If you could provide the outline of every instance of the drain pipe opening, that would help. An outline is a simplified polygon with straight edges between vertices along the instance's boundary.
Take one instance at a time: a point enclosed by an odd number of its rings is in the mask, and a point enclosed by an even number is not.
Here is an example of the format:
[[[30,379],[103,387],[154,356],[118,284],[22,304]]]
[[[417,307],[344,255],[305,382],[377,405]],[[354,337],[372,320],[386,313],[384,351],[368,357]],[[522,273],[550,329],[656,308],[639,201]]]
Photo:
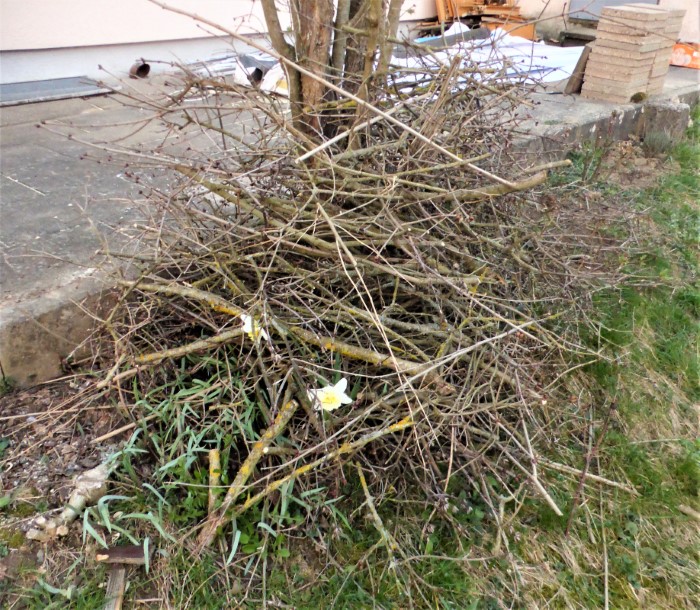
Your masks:
[[[142,61],[134,64],[129,70],[129,74],[131,78],[145,78],[149,75],[150,71],[150,65]]]

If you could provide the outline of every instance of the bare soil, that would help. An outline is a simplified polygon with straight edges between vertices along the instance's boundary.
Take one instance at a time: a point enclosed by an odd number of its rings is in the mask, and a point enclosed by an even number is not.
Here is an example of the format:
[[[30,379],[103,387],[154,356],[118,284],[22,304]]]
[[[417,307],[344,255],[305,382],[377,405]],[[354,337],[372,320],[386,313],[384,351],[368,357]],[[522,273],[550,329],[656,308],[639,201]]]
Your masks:
[[[51,541],[45,545],[25,539],[25,534],[33,519],[40,514],[49,516],[63,508],[71,492],[75,476],[98,465],[107,455],[115,450],[115,444],[103,445],[93,444],[93,439],[113,428],[115,420],[113,407],[96,405],[86,402],[84,389],[72,378],[25,390],[12,392],[0,398],[0,598],[11,580],[21,577],[25,586],[37,575],[31,570],[44,568],[54,548],[70,546],[74,549],[80,548],[79,528],[73,527],[68,539]]]

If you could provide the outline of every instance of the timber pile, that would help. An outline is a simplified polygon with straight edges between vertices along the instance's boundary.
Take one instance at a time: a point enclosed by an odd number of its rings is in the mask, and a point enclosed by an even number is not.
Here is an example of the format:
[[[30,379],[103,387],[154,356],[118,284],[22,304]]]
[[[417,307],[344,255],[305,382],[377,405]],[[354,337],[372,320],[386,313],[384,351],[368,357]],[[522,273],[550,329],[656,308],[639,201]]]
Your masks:
[[[319,122],[337,130],[314,139],[294,127],[274,96],[186,72],[177,94],[128,102],[146,105],[170,131],[199,136],[209,147],[136,154],[141,167],[150,163],[179,177],[167,191],[153,191],[149,209],[163,211],[147,225],[134,264],[142,271],[138,281],[124,281],[130,298],[110,323],[117,361],[99,388],[114,387],[132,419],[148,429],[148,438],[164,439],[181,429],[193,432],[188,472],[208,471],[196,457],[208,450],[220,450],[211,468],[231,484],[224,495],[209,495],[195,548],[205,549],[230,521],[262,504],[271,515],[292,491],[301,495],[340,489],[346,476],[361,479],[368,503],[381,500],[368,492],[367,481],[391,481],[392,493],[408,499],[421,490],[431,506],[438,497],[440,510],[457,501],[460,488],[482,496],[500,524],[503,498],[539,497],[561,516],[541,469],[577,473],[571,468],[544,460],[541,454],[555,443],[567,406],[551,410],[552,380],[567,371],[572,349],[582,358],[592,352],[556,332],[551,304],[577,303],[567,292],[579,270],[579,257],[562,257],[558,240],[541,239],[540,230],[524,220],[523,209],[529,204],[515,194],[544,185],[549,169],[569,162],[523,168],[507,154],[524,90],[500,71],[457,58],[448,66],[428,66],[409,83],[389,79],[369,91],[370,104],[346,92],[320,109]],[[188,492],[174,473],[168,488],[176,495]],[[324,513],[308,508],[311,521]],[[167,460],[187,450],[179,445]],[[247,124],[245,137],[235,130]]]
[[[637,94],[656,94],[662,91],[674,45],[679,34],[684,14],[684,10],[668,10],[643,4],[629,4],[624,6],[603,8],[596,35],[587,64],[581,96],[586,98],[626,104]]]
[[[506,0],[506,2],[500,2],[497,0],[436,0],[436,6],[439,22],[459,20],[458,19],[475,15],[497,15],[503,17],[511,16],[520,19],[520,11],[514,0]]]
[[[500,28],[515,36],[518,36],[532,40],[536,40],[534,23],[525,20],[521,15],[515,0],[507,0],[503,2],[496,0],[436,0],[436,6],[439,23],[451,22],[466,18],[475,18],[481,26],[492,30]]]

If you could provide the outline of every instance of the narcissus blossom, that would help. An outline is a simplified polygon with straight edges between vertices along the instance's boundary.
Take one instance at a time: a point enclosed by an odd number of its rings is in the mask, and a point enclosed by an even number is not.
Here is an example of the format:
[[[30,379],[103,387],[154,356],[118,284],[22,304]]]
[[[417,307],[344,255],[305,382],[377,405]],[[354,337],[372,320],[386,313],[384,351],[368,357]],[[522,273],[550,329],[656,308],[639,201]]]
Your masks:
[[[268,333],[261,327],[259,323],[250,316],[246,314],[241,314],[240,317],[243,323],[243,331],[246,332],[251,340],[256,341],[260,337],[266,340],[270,339]]]
[[[320,389],[316,389],[308,390],[308,396],[314,406],[317,410],[332,411],[343,405],[347,405],[353,402],[351,398],[345,393],[347,388],[348,383],[347,379],[342,378],[334,385],[330,385]]]

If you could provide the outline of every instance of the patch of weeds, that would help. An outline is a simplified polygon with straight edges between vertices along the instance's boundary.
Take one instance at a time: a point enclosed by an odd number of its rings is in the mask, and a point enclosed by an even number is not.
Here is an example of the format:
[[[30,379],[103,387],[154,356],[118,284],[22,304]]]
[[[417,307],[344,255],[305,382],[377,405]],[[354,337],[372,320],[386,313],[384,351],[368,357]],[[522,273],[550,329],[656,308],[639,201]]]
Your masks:
[[[0,438],[0,459],[4,459],[5,453],[7,449],[10,445],[10,440],[6,438]]]
[[[27,608],[31,608],[47,610],[92,610],[103,606],[105,601],[104,589],[100,587],[98,581],[87,585],[83,582],[79,589],[71,583],[60,586],[54,586],[40,578],[38,584],[31,590],[26,592],[23,602]]]
[[[17,386],[16,382],[13,378],[8,376],[2,375],[0,378],[0,397],[4,396],[14,391]]]
[[[105,602],[105,592],[104,585],[107,579],[105,567],[98,564],[87,569],[82,558],[78,558],[65,569],[57,573],[52,573],[46,570],[38,571],[31,569],[24,569],[18,582],[26,583],[8,591],[12,596],[14,603],[13,607],[23,608],[29,610],[89,610],[102,607]]]
[[[435,529],[428,538],[425,553],[412,553],[418,540],[410,538],[406,522],[400,526],[402,547],[410,551],[411,559],[406,561],[398,554],[394,561],[390,561],[383,546],[378,546],[379,538],[377,531],[369,524],[358,525],[352,529],[351,539],[334,542],[328,550],[331,556],[344,558],[343,565],[324,564],[322,555],[312,562],[315,569],[307,565],[302,569],[294,563],[279,567],[273,571],[270,582],[276,584],[278,591],[288,591],[283,601],[300,608],[327,607],[345,608],[366,607],[426,607],[452,609],[493,607],[484,601],[478,584],[478,580],[471,563],[462,559],[464,554],[455,550],[454,531],[448,535],[448,528],[434,522]]]
[[[682,457],[676,461],[674,469],[674,478],[677,482],[679,491],[690,497],[697,498],[700,494],[700,440],[688,440],[681,442],[682,453]]]
[[[246,570],[240,569],[235,575],[209,554],[203,554],[197,561],[193,561],[189,552],[175,547],[171,556],[162,558],[154,567],[154,575],[152,583],[169,600],[171,607],[191,610],[242,607],[240,601],[244,596],[244,589],[248,579],[240,578]],[[148,589],[148,583],[142,583],[142,589]]]
[[[700,176],[697,171],[700,150],[698,133],[689,133],[689,139],[671,152],[681,171],[663,179],[657,187],[640,193],[635,205],[648,212],[651,222],[644,253],[629,259],[629,274],[645,281],[598,293],[593,301],[600,316],[600,330],[596,339],[612,358],[588,368],[602,395],[616,399],[619,408],[615,426],[609,431],[600,455],[602,469],[634,484],[640,496],[615,499],[602,526],[611,534],[609,552],[613,594],[623,595],[625,586],[669,597],[662,607],[681,607],[700,592],[700,579],[683,566],[692,565],[694,555],[686,535],[686,518],[677,511],[680,504],[697,505],[700,488],[700,464],[696,424],[692,405],[700,399],[700,366],[697,353],[700,335],[700,294],[698,283],[697,239],[700,232],[700,215],[697,203],[700,192]]]
[[[651,131],[645,135],[642,144],[642,149],[647,157],[654,157],[667,156],[672,150],[674,145],[674,141],[670,134],[666,131]]]
[[[635,487],[637,494],[586,484],[568,536],[563,535],[578,479],[549,479],[547,488],[565,513],[563,519],[544,503],[526,502],[514,522],[510,550],[526,565],[537,566],[538,575],[520,594],[534,607],[589,608],[608,606],[616,608],[691,608],[700,594],[700,575],[697,571],[697,544],[688,533],[693,521],[678,509],[681,504],[700,509],[700,457],[696,405],[700,397],[700,374],[697,347],[700,342],[700,297],[697,250],[700,231],[700,136],[700,108],[695,109],[695,126],[685,142],[670,151],[673,171],[662,177],[659,184],[647,190],[622,189],[590,173],[603,152],[580,151],[564,180],[596,180],[595,189],[613,205],[630,206],[643,218],[643,230],[631,235],[624,222],[613,226],[622,242],[633,236],[635,248],[621,253],[627,280],[592,295],[593,314],[599,322],[595,330],[586,331],[582,340],[607,356],[588,366],[582,382],[600,405],[615,403],[617,407],[603,442],[591,465],[592,471]],[[569,423],[577,435],[555,447],[561,461],[581,467],[589,448],[576,445],[581,439],[573,421]],[[603,409],[595,414],[596,433],[604,417]],[[607,592],[601,579],[607,565]]]
[[[577,176],[583,184],[588,184],[596,181],[603,167],[604,162],[611,149],[612,141],[593,144],[586,142],[581,145],[579,149],[571,153],[569,157],[572,162],[572,167],[571,171]]]
[[[678,504],[696,505],[700,481],[700,444],[689,435],[690,404],[698,399],[698,362],[694,351],[699,339],[700,297],[695,285],[697,262],[692,256],[693,223],[697,223],[698,177],[689,169],[700,148],[673,150],[682,172],[663,181],[662,186],[642,194],[599,183],[602,196],[634,198],[639,208],[648,210],[655,230],[643,255],[628,257],[630,276],[643,280],[596,293],[593,301],[601,325],[586,340],[610,357],[587,367],[588,380],[601,404],[614,400],[619,407],[592,468],[613,479],[635,486],[637,496],[609,487],[587,484],[568,538],[564,532],[577,489],[577,476],[541,475],[554,503],[565,510],[563,518],[544,502],[527,501],[513,518],[508,511],[500,533],[492,510],[473,489],[473,482],[454,475],[446,494],[456,506],[429,505],[385,494],[376,511],[408,557],[389,551],[368,515],[362,490],[349,472],[336,497],[324,487],[297,491],[292,481],[276,491],[275,502],[262,502],[224,528],[218,553],[203,553],[193,562],[190,550],[175,542],[204,520],[209,511],[208,449],[221,451],[221,487],[226,488],[265,426],[261,413],[271,406],[263,392],[246,394],[233,373],[233,362],[184,358],[174,382],[143,394],[135,381],[132,391],[139,420],[149,422],[138,428],[118,456],[118,487],[86,512],[83,523],[86,538],[105,546],[115,536],[137,543],[149,537],[162,553],[155,554],[151,571],[133,583],[131,592],[155,589],[168,606],[180,608],[261,607],[266,600],[299,608],[413,607],[486,609],[543,606],[568,608],[635,607],[685,608],[700,590],[686,518],[678,510]],[[80,584],[77,598],[68,575],[49,588],[42,586],[27,593],[28,607],[99,607],[104,599],[99,577]],[[599,179],[605,150],[581,152],[572,169],[589,182]],[[580,438],[560,433],[555,451],[581,456]],[[292,537],[289,531],[306,522],[303,537]],[[485,483],[497,498],[499,485],[485,477]],[[294,455],[294,448],[280,438],[280,449]],[[602,574],[609,571],[607,601]],[[201,413],[215,414],[208,425]]]

